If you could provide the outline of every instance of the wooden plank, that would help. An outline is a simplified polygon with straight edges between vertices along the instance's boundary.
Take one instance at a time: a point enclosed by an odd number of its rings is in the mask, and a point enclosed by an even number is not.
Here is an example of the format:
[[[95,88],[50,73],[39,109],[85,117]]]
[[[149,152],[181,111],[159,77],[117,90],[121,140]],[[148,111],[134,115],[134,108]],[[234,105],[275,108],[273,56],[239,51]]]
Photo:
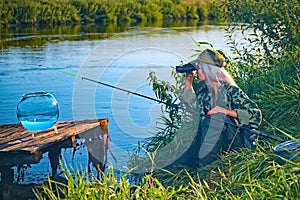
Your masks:
[[[10,135],[14,135],[14,134],[19,132],[20,130],[19,128],[15,127],[8,127],[2,130],[4,131],[1,131],[0,136],[0,138],[6,138],[12,136]]]
[[[4,143],[8,140],[10,140],[14,138],[16,138],[20,135],[23,135],[19,132],[22,131],[19,127],[13,126],[14,127],[10,126],[5,126],[1,128],[0,135],[0,144]]]
[[[16,139],[20,139],[30,133],[27,131],[23,128],[21,124],[14,124],[9,125],[0,125],[0,148],[1,150],[1,145],[8,143],[9,141],[18,140]]]
[[[8,144],[8,147],[2,148],[0,148],[0,152],[3,151],[9,151],[15,149],[21,149],[25,146],[32,146],[41,143],[47,143],[48,138],[50,142],[56,140],[60,141],[66,138],[67,137],[79,134],[83,131],[84,131],[95,126],[98,126],[98,122],[94,120],[95,121],[87,121],[75,123],[67,123],[69,122],[62,123],[58,123],[58,134],[55,133],[52,128],[45,131],[38,132],[35,137],[31,137],[31,132],[25,130],[25,134],[19,134],[19,137],[15,137],[8,139],[4,139],[7,147]],[[19,126],[20,133],[24,131],[23,127]],[[8,128],[5,126],[0,126],[0,130],[2,128]],[[50,138],[54,137],[54,140]]]
[[[49,129],[45,131],[37,132],[34,138],[31,135],[32,133],[28,131],[25,131],[25,134],[19,135],[17,140],[15,136],[13,139],[5,139],[5,144],[0,145],[0,152],[18,151],[22,150],[23,151],[27,151],[33,153],[37,152],[41,149],[45,148],[52,144],[52,143],[62,141],[76,135],[88,130],[94,127],[99,126],[98,120],[84,120],[86,121],[81,121],[70,123],[67,122],[63,123],[58,123],[58,133],[54,132],[53,128]],[[25,130],[21,127],[18,128],[23,132]]]
[[[96,120],[84,120],[65,122],[58,122],[54,125],[57,127],[57,131],[53,128],[48,129],[44,131],[40,131],[36,133],[35,137],[32,137],[32,133],[23,128],[21,124],[0,125],[0,166],[7,167],[24,164],[34,164],[39,162],[42,157],[43,153],[48,151],[52,148],[68,148],[64,146],[72,147],[72,143],[71,138],[77,137],[81,134],[87,133],[90,129],[99,129],[99,134],[102,128],[101,128],[99,123],[102,119]],[[107,118],[103,119],[107,121]]]

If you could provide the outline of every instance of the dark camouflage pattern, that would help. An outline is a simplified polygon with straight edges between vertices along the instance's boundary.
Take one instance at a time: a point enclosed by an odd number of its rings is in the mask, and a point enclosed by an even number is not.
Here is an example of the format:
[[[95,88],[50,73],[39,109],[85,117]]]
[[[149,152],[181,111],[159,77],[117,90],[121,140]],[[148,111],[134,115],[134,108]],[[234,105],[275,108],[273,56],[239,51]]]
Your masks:
[[[195,85],[192,87],[194,88],[197,100],[197,108],[200,112],[200,116],[206,115],[206,113],[214,107],[217,106],[223,107],[227,109],[234,110],[237,112],[238,116],[236,123],[240,125],[244,125],[248,126],[252,128],[257,128],[260,124],[262,120],[262,116],[261,112],[256,103],[249,98],[241,89],[235,86],[231,85],[227,83],[222,83],[219,89],[218,95],[215,99],[210,91],[209,93],[209,87],[205,84]]]

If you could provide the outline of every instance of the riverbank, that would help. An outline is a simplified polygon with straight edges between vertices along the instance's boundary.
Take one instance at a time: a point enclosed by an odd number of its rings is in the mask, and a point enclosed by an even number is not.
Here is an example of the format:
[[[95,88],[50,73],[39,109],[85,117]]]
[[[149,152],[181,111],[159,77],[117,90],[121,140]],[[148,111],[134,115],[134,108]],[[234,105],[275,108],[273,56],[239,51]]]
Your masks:
[[[255,150],[245,149],[241,151],[223,155],[220,160],[208,166],[196,169],[186,169],[158,170],[148,174],[142,174],[140,181],[136,184],[129,181],[130,170],[121,177],[117,177],[112,170],[112,165],[108,168],[106,173],[101,181],[92,180],[88,180],[86,174],[78,172],[74,176],[66,169],[66,177],[68,180],[68,184],[58,184],[49,188],[50,183],[55,185],[55,182],[51,181],[46,185],[44,185],[42,191],[38,194],[37,198],[42,200],[45,196],[50,199],[56,199],[57,195],[57,190],[61,192],[60,196],[64,199],[76,199],[80,198],[89,199],[101,199],[105,200],[112,199],[206,199],[271,199],[298,199],[300,196],[300,162],[291,162],[281,165],[273,160],[277,157],[270,150],[268,145],[265,149],[259,148]],[[252,158],[255,154],[255,159]]]
[[[73,1],[69,0],[47,1],[31,0],[32,1],[22,0],[11,0],[2,2],[0,13],[0,26],[7,26],[53,26],[95,23],[102,24],[112,23],[136,25],[147,22],[153,22],[165,20],[190,20],[205,21],[220,20],[218,1],[188,1],[152,0],[150,1],[146,0],[134,1],[136,0],[119,1],[93,0],[95,1],[81,0],[77,0]]]

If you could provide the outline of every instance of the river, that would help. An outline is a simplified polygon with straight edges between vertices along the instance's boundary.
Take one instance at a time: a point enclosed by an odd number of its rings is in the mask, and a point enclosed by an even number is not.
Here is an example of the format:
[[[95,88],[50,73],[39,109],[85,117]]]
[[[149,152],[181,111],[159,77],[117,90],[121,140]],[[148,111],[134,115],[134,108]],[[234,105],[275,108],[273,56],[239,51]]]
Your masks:
[[[68,121],[82,119],[109,118],[109,132],[111,136],[111,150],[119,162],[110,161],[117,170],[125,166],[128,159],[128,153],[134,149],[139,141],[152,136],[157,132],[156,125],[160,120],[160,104],[153,101],[81,79],[58,71],[58,70],[90,78],[108,84],[155,98],[154,94],[147,78],[150,71],[155,71],[159,79],[168,81],[172,83],[171,72],[172,67],[191,60],[198,49],[197,42],[207,42],[212,44],[214,48],[229,51],[226,42],[224,26],[216,25],[203,25],[199,26],[184,26],[163,28],[159,27],[132,27],[125,30],[116,29],[108,31],[96,26],[69,27],[48,29],[44,28],[1,30],[0,79],[0,124],[17,124],[16,107],[22,96],[27,93],[44,91],[51,93],[58,101],[60,110],[59,121]],[[46,154],[39,164],[28,166],[25,171],[25,175],[22,179],[14,178],[18,183],[39,182],[43,181],[51,171],[50,165]],[[74,159],[72,159],[72,149],[65,149],[62,153],[62,157],[65,164],[73,169],[85,169],[87,164],[87,150],[83,147],[76,150]]]

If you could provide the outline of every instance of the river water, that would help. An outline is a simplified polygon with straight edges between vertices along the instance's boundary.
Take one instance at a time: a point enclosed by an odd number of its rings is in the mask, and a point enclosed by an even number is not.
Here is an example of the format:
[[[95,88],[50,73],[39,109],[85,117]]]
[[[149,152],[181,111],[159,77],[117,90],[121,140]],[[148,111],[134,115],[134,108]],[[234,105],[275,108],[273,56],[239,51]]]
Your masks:
[[[60,110],[59,121],[67,121],[84,119],[109,118],[109,132],[111,136],[111,150],[119,162],[109,159],[116,169],[120,169],[126,166],[129,152],[135,148],[138,142],[154,135],[157,130],[156,125],[160,120],[160,105],[156,102],[75,77],[61,72],[65,72],[75,74],[151,97],[156,98],[147,79],[150,71],[155,71],[159,79],[168,81],[172,83],[171,72],[172,67],[179,65],[181,61],[186,62],[194,58],[195,50],[199,49],[196,42],[209,42],[217,49],[227,50],[224,26],[210,25],[164,28],[150,27],[135,27],[122,30],[102,31],[101,29],[85,27],[76,28],[68,27],[64,29],[53,30],[37,29],[1,30],[0,79],[0,124],[12,124],[19,123],[16,114],[16,107],[23,94],[34,92],[50,92],[58,101]],[[51,171],[50,165],[46,154],[39,164],[32,165],[25,170],[25,177],[21,180],[15,180],[20,183],[37,182],[44,180]],[[85,169],[87,165],[87,150],[83,147],[76,150],[74,159],[72,159],[72,149],[63,149],[62,157],[65,164],[73,169]]]

